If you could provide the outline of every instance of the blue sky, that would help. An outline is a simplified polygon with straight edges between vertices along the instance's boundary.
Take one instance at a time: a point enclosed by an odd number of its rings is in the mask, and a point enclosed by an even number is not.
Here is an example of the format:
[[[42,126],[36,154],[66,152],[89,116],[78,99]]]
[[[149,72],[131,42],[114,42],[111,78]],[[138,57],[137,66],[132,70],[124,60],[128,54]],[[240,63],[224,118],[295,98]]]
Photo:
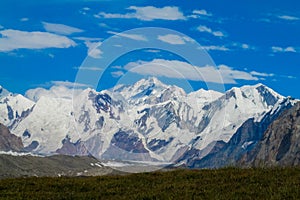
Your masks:
[[[39,87],[49,88],[53,85],[62,85],[69,86],[71,82],[77,82],[79,86],[89,85],[99,90],[111,87],[117,83],[129,83],[148,76],[157,76],[162,80],[171,84],[177,84],[187,89],[212,88],[216,85],[221,85],[228,89],[234,86],[238,87],[247,84],[263,83],[282,94],[300,98],[299,82],[300,74],[300,2],[295,0],[278,1],[238,0],[168,1],[132,1],[110,0],[50,0],[46,2],[35,0],[22,1],[14,0],[1,0],[0,8],[0,85],[13,92],[24,94],[29,89]],[[214,72],[222,76],[223,84],[215,77]],[[194,67],[200,72],[197,76],[193,71]],[[107,57],[115,58],[109,63]],[[136,47],[152,47],[142,49]],[[146,27],[156,27],[151,30]]]

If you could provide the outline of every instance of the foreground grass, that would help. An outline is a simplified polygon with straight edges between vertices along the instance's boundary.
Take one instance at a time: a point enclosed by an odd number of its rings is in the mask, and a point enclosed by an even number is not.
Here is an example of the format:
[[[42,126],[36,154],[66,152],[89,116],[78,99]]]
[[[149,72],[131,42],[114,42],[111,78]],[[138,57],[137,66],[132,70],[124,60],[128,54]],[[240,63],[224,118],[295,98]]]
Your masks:
[[[240,169],[228,168],[217,170],[182,170],[125,175],[121,176],[82,177],[44,178],[30,178],[8,179],[0,180],[0,199],[300,199],[300,168],[294,168],[254,169]]]

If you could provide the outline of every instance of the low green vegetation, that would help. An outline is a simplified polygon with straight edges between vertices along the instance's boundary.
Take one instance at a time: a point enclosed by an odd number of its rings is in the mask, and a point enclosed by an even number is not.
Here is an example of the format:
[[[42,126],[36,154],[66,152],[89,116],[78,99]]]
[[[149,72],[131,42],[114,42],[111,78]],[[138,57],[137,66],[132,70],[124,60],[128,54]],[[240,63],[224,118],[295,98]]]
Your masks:
[[[0,180],[0,198],[3,199],[300,199],[300,168],[282,168],[260,169],[246,169],[227,168],[216,170],[181,170],[123,175],[117,175],[94,177],[70,177],[50,178],[46,177],[40,178],[35,177],[29,178],[7,179]]]

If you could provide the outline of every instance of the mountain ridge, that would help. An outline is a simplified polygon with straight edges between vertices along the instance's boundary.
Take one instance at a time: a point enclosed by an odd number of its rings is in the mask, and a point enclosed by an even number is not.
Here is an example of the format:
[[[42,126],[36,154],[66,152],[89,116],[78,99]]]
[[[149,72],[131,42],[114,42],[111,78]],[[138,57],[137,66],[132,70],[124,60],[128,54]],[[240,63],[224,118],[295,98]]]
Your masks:
[[[135,85],[123,86],[117,86],[111,89],[98,92],[89,88],[78,92],[72,97],[55,93],[53,97],[49,96],[36,98],[38,102],[33,102],[22,117],[19,116],[6,123],[14,134],[21,137],[25,146],[30,146],[33,153],[50,155],[58,152],[69,155],[87,155],[91,154],[99,159],[118,159],[123,158],[128,160],[139,161],[177,162],[184,154],[200,159],[220,148],[224,143],[228,143],[240,127],[251,118],[256,122],[260,122],[273,108],[286,109],[280,106],[282,102],[287,101],[292,104],[296,101],[282,96],[263,84],[257,84],[253,86],[244,86],[240,88],[233,88],[222,94],[218,92],[203,89],[187,94],[181,88],[164,84],[155,78],[139,80]],[[0,101],[1,112],[7,113],[7,106],[10,101]],[[195,152],[194,156],[186,152]],[[15,94],[10,98],[16,98]],[[200,157],[199,151],[203,152]]]

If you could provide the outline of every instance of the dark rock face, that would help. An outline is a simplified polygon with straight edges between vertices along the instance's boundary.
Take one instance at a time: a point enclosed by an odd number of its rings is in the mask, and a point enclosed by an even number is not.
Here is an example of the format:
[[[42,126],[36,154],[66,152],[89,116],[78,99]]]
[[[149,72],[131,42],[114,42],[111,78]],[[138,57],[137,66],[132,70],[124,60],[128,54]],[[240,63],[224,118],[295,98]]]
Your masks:
[[[57,149],[56,153],[64,155],[81,155],[79,156],[87,155],[89,154],[87,149],[83,143],[79,140],[77,142],[73,143],[71,141],[69,136],[65,136],[67,137],[62,141],[63,146],[59,149]]]
[[[0,151],[16,151],[14,152],[22,151],[23,147],[24,148],[21,138],[18,137],[13,134],[11,134],[7,127],[3,126],[5,125],[0,124]]]
[[[32,142],[22,150],[25,152],[30,152],[37,148],[39,146],[39,142],[35,141],[32,141]]]
[[[290,109],[285,112],[277,119],[271,124],[261,140],[255,148],[250,152],[244,156],[240,159],[240,164],[251,166],[290,166],[300,165],[300,103],[297,103],[294,107]]]
[[[276,111],[272,110],[264,116],[264,118],[260,122],[256,122],[252,117],[242,124],[242,125],[228,142],[220,148],[217,148],[210,152],[206,157],[200,158],[195,157],[187,163],[189,167],[196,168],[217,168],[227,166],[233,166],[237,165],[237,163],[246,153],[250,151],[256,146],[263,136],[264,132],[268,129],[269,125],[276,119],[286,110],[292,107],[291,102],[282,102],[282,105]],[[283,144],[282,152],[286,151],[285,146]],[[285,141],[286,145],[289,142],[288,137]]]
[[[170,140],[165,141],[167,140],[154,139],[150,141],[147,145],[150,150],[155,151],[156,151],[162,148],[163,147],[168,145],[174,138],[172,137],[170,138],[168,139]]]
[[[267,89],[266,88],[266,87],[262,85],[263,86],[260,86],[256,88],[257,90],[261,95],[262,96],[263,96],[265,101],[267,104],[268,105],[274,105],[277,101],[278,99],[272,95],[272,93]]]
[[[137,153],[147,153],[149,152],[145,149],[141,139],[135,134],[132,132],[131,131],[127,132],[120,130],[120,131],[116,133],[111,141],[111,143],[115,146],[128,152]]]
[[[138,136],[136,133],[131,130],[119,130],[119,131],[115,133],[111,141],[111,143],[108,149],[101,155],[101,159],[108,160],[114,159],[117,160],[122,160],[141,161],[149,161],[154,160],[150,155],[148,151],[145,147],[142,141]]]

